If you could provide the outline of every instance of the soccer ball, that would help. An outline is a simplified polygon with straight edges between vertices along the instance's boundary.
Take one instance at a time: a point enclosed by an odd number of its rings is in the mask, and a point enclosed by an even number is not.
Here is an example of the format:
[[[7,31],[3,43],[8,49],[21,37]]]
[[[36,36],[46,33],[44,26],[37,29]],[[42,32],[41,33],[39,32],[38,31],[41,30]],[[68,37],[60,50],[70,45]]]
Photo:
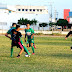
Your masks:
[[[30,57],[30,55],[26,54],[25,53],[25,57]]]

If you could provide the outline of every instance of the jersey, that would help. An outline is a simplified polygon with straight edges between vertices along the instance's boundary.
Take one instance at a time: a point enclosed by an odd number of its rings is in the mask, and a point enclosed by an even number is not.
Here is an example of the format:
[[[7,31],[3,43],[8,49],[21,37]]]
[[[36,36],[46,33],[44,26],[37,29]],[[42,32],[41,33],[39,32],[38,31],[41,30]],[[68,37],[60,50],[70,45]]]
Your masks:
[[[22,36],[20,32],[19,32],[14,29],[12,31],[12,47],[15,46],[17,46],[17,48],[20,47],[18,48],[23,49],[24,48],[20,40],[21,35]]]
[[[12,29],[11,33],[12,31],[12,40],[18,42],[20,42],[20,38],[22,35],[22,34],[14,29]],[[16,34],[14,34],[15,31]]]
[[[30,29],[25,29],[25,33],[27,37],[28,40],[34,40],[34,35],[32,39],[31,38],[32,34],[34,34],[34,31],[31,27]]]
[[[13,28],[9,29],[7,33],[11,35],[11,39],[12,37],[12,30],[17,28],[15,27],[11,27]]]

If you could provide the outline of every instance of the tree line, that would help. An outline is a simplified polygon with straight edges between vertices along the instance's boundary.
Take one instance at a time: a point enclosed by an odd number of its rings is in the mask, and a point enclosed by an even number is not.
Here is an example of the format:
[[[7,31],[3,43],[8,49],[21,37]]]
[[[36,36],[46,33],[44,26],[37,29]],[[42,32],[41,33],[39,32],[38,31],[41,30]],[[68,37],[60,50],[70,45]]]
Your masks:
[[[39,22],[35,19],[30,20],[22,18],[21,17],[18,21],[18,24],[23,25],[25,25],[29,23],[29,24],[34,26],[35,25]],[[64,27],[64,26],[68,26],[69,24],[67,20],[63,19],[59,19],[56,23],[52,22],[49,23],[49,27],[50,25],[52,27],[54,25],[58,26],[62,26],[62,32]],[[39,23],[39,27],[46,27],[48,24],[48,23]]]
[[[18,24],[23,25],[25,25],[29,23],[31,25],[35,25],[39,22],[35,19],[30,20],[22,18],[21,18],[18,20]],[[39,27],[45,27],[49,24],[45,23],[41,23],[40,22]]]

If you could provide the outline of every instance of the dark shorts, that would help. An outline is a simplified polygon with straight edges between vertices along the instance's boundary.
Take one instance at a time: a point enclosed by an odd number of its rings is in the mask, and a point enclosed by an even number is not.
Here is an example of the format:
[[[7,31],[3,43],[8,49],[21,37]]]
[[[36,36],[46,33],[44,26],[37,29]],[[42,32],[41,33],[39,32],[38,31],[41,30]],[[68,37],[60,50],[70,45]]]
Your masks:
[[[30,42],[30,44],[35,42],[33,41],[35,40],[30,39],[29,41],[28,39],[26,43],[29,44]]]
[[[29,47],[31,47],[31,44],[29,42]],[[33,45],[34,47],[34,42]]]
[[[20,47],[18,48],[23,49],[23,44],[22,46],[21,42],[12,41],[12,47],[17,46],[17,48]]]

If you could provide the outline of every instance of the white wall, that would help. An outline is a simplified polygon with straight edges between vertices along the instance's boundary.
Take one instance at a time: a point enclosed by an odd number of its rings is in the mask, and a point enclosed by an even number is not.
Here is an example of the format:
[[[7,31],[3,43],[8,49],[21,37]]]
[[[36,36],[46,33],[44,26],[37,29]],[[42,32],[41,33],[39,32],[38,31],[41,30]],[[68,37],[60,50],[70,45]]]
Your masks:
[[[35,14],[30,14],[18,13],[8,13],[10,14],[6,13],[0,13],[0,22],[7,22],[7,25],[2,25],[4,26],[0,25],[0,29],[2,29],[3,26],[3,29],[9,29],[13,22],[16,22],[17,24],[18,19],[23,18],[21,17],[26,18],[30,20],[35,19],[39,21],[37,22],[47,22],[48,24],[49,20],[49,15],[47,14],[37,14],[39,15]]]

